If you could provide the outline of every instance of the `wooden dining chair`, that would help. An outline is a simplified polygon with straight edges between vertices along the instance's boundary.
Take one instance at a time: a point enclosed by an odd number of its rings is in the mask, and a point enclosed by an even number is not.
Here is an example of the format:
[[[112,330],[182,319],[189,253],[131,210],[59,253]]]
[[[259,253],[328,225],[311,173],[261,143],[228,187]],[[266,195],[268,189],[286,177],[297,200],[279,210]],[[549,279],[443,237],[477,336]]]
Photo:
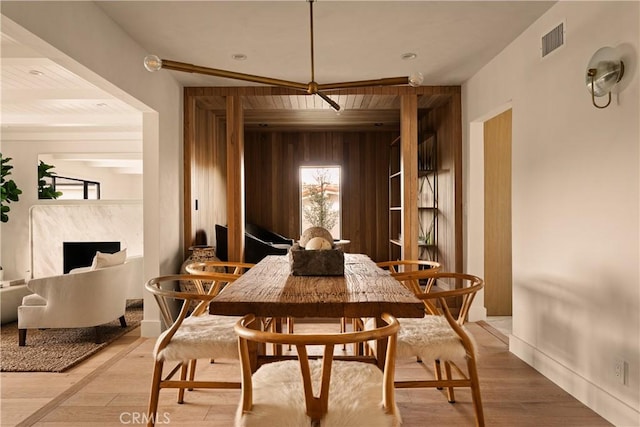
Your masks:
[[[289,334],[258,331],[249,326],[256,320],[252,314],[244,317],[234,326],[239,339],[242,376],[242,394],[236,418],[236,427],[244,427],[357,426],[400,426],[400,418],[395,401],[393,383],[397,332],[399,327],[398,321],[392,315],[382,314],[386,325],[372,330],[346,333],[306,334]],[[387,339],[386,353],[378,356],[386,358],[383,372],[375,364],[362,362],[334,360],[334,346],[349,343],[358,343],[379,339]],[[252,375],[249,348],[249,342],[294,345],[298,355],[297,360],[287,360],[264,364]],[[308,346],[320,346],[323,350],[323,358],[313,361],[308,354]]]
[[[241,317],[212,315],[208,313],[208,304],[217,295],[213,290],[233,282],[240,276],[233,274],[211,272],[205,275],[170,275],[153,278],[145,284],[145,288],[153,294],[160,309],[161,317],[167,329],[158,337],[154,349],[154,366],[148,412],[148,426],[153,426],[157,411],[160,388],[178,388],[178,403],[184,403],[184,389],[203,388],[240,388],[240,382],[214,381],[195,381],[195,359],[223,358],[238,359],[237,338],[233,329],[235,324]],[[212,282],[209,292],[182,292],[173,290],[179,281],[191,281],[203,290],[202,281]],[[163,378],[164,362],[177,362],[176,366]],[[180,305],[179,314],[175,315],[176,301]],[[180,369],[180,380],[172,379]],[[187,373],[190,365],[192,369],[187,380]]]
[[[421,361],[433,360],[435,379],[425,380],[395,381],[395,388],[420,388],[424,387],[447,388],[448,402],[455,403],[454,387],[470,387],[477,426],[484,426],[484,419],[477,368],[475,346],[471,335],[464,325],[474,298],[478,291],[484,287],[484,281],[478,277],[469,274],[438,272],[433,275],[434,281],[449,280],[458,284],[462,287],[449,290],[436,291],[432,287],[429,292],[422,291],[416,294],[425,304],[426,317],[400,319],[401,326],[398,335],[398,356],[415,356]],[[466,361],[466,374],[455,362]],[[450,305],[451,301],[457,301],[455,311]],[[445,379],[442,375],[442,365],[444,365]]]
[[[245,272],[254,266],[255,264],[240,262],[214,261],[203,261],[199,262],[193,262],[183,266],[187,274],[198,275],[206,275],[212,273],[220,273],[231,274],[237,277],[239,277]],[[199,281],[200,285],[195,285],[197,292],[202,292],[202,291],[216,295],[220,292],[225,284],[219,282],[215,284],[205,280]],[[214,289],[209,288],[214,285]]]
[[[199,275],[207,275],[213,273],[223,273],[233,275],[234,280],[238,278],[256,264],[228,261],[200,261],[190,263],[185,266],[185,269],[188,274]],[[214,296],[218,295],[229,282],[202,280],[198,280],[194,285],[195,290],[199,293],[207,293]],[[188,376],[190,381],[194,380],[197,363],[197,359],[192,359],[188,365]],[[237,317],[231,320],[229,316],[214,316],[213,319],[216,319],[224,325],[228,325],[233,321],[237,320]],[[204,313],[208,310],[208,303],[200,303],[200,306],[195,309],[192,315],[200,315]],[[210,363],[215,363],[215,358],[211,357]],[[190,392],[194,388],[188,388]]]
[[[386,261],[375,263],[378,267],[389,271],[392,276],[415,294],[425,292],[429,292],[434,283],[433,275],[441,270],[441,263],[433,261],[421,260],[395,260],[393,261]],[[354,330],[361,330],[365,328],[365,323],[369,329],[375,320],[373,319],[353,319],[353,326]],[[370,353],[370,346],[365,346],[365,353]]]
[[[251,263],[226,261],[205,261],[191,263],[185,266],[185,270],[190,274],[207,274],[207,272],[224,272],[230,274],[234,274],[240,276],[256,265]],[[268,318],[262,318],[261,321],[263,330],[274,330],[284,323],[288,324],[288,329],[291,333],[293,330],[293,319],[289,320],[288,318],[280,319],[280,324],[276,323],[278,319]],[[205,291],[209,284],[204,280],[203,283]],[[223,290],[219,288],[213,290],[216,294]],[[274,353],[281,351],[274,349]],[[214,363],[213,358],[210,363]]]
[[[435,261],[421,260],[396,260],[392,261],[386,261],[375,264],[381,268],[389,271],[394,278],[402,283],[414,293],[429,292],[434,282],[432,275],[441,270],[441,264]]]

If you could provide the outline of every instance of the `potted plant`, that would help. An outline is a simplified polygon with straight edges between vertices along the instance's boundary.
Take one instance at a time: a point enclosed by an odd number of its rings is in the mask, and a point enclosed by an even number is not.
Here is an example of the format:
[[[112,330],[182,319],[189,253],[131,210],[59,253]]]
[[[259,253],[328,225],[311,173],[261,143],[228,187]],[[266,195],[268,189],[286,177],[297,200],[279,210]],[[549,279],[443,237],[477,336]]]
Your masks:
[[[0,163],[1,167],[0,176],[0,206],[1,216],[0,218],[1,222],[9,222],[8,213],[10,210],[9,203],[19,201],[19,196],[22,192],[17,186],[13,180],[7,178],[11,173],[13,166],[8,163],[13,159],[11,158],[4,158],[0,152]]]
[[[40,160],[38,167],[38,199],[56,199],[62,195],[62,192],[56,191],[52,185],[47,183],[46,178],[51,178],[56,175],[54,171],[49,171],[55,167],[53,165],[49,165]]]

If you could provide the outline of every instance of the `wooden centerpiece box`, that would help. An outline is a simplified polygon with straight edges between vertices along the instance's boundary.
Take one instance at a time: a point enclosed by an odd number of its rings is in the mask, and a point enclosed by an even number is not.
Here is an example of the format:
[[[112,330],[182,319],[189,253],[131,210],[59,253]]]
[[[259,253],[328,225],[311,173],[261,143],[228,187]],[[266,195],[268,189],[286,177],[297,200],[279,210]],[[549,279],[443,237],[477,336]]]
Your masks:
[[[339,248],[333,245],[332,249],[320,250],[307,250],[299,246],[296,242],[290,250],[288,254],[291,272],[291,275],[298,276],[340,276],[344,275],[344,252]]]

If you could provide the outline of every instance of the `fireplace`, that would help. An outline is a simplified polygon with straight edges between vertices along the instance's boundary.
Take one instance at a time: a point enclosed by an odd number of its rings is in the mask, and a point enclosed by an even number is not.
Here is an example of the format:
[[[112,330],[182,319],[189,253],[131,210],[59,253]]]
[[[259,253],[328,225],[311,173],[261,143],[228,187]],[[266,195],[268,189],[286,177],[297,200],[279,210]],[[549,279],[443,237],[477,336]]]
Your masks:
[[[91,266],[94,257],[97,251],[104,253],[114,253],[120,251],[121,247],[120,242],[114,241],[103,241],[99,242],[63,242],[63,273],[66,274],[74,268],[85,267]]]

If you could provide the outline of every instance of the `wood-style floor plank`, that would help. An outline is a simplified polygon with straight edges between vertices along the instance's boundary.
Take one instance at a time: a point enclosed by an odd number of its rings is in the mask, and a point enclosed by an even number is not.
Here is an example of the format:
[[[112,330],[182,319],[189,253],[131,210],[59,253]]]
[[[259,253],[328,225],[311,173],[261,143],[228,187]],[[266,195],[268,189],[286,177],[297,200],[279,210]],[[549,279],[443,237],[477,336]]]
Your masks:
[[[147,405],[152,367],[151,351],[155,340],[139,338],[139,330],[135,330],[101,352],[66,373],[1,373],[1,426],[77,427],[139,425]],[[479,354],[479,371],[486,424],[495,427],[529,426],[562,427],[595,427],[611,425],[509,352],[504,340],[493,331],[471,323],[469,328],[477,341]],[[226,427],[232,426],[240,394],[238,390],[198,390],[187,392],[184,405],[176,404],[176,390],[162,390],[160,396],[159,411],[167,426]],[[456,389],[456,404],[447,403],[444,392],[433,389],[397,389],[396,398],[403,420],[403,427],[442,426],[473,426],[474,418],[470,393],[464,389]],[[238,362],[221,360],[212,365],[204,362],[199,363],[197,378],[237,380],[239,376]],[[428,374],[428,367],[411,359],[402,359],[397,362],[397,378],[416,378]],[[298,321],[296,328],[300,330],[338,329],[338,323],[312,324]]]

